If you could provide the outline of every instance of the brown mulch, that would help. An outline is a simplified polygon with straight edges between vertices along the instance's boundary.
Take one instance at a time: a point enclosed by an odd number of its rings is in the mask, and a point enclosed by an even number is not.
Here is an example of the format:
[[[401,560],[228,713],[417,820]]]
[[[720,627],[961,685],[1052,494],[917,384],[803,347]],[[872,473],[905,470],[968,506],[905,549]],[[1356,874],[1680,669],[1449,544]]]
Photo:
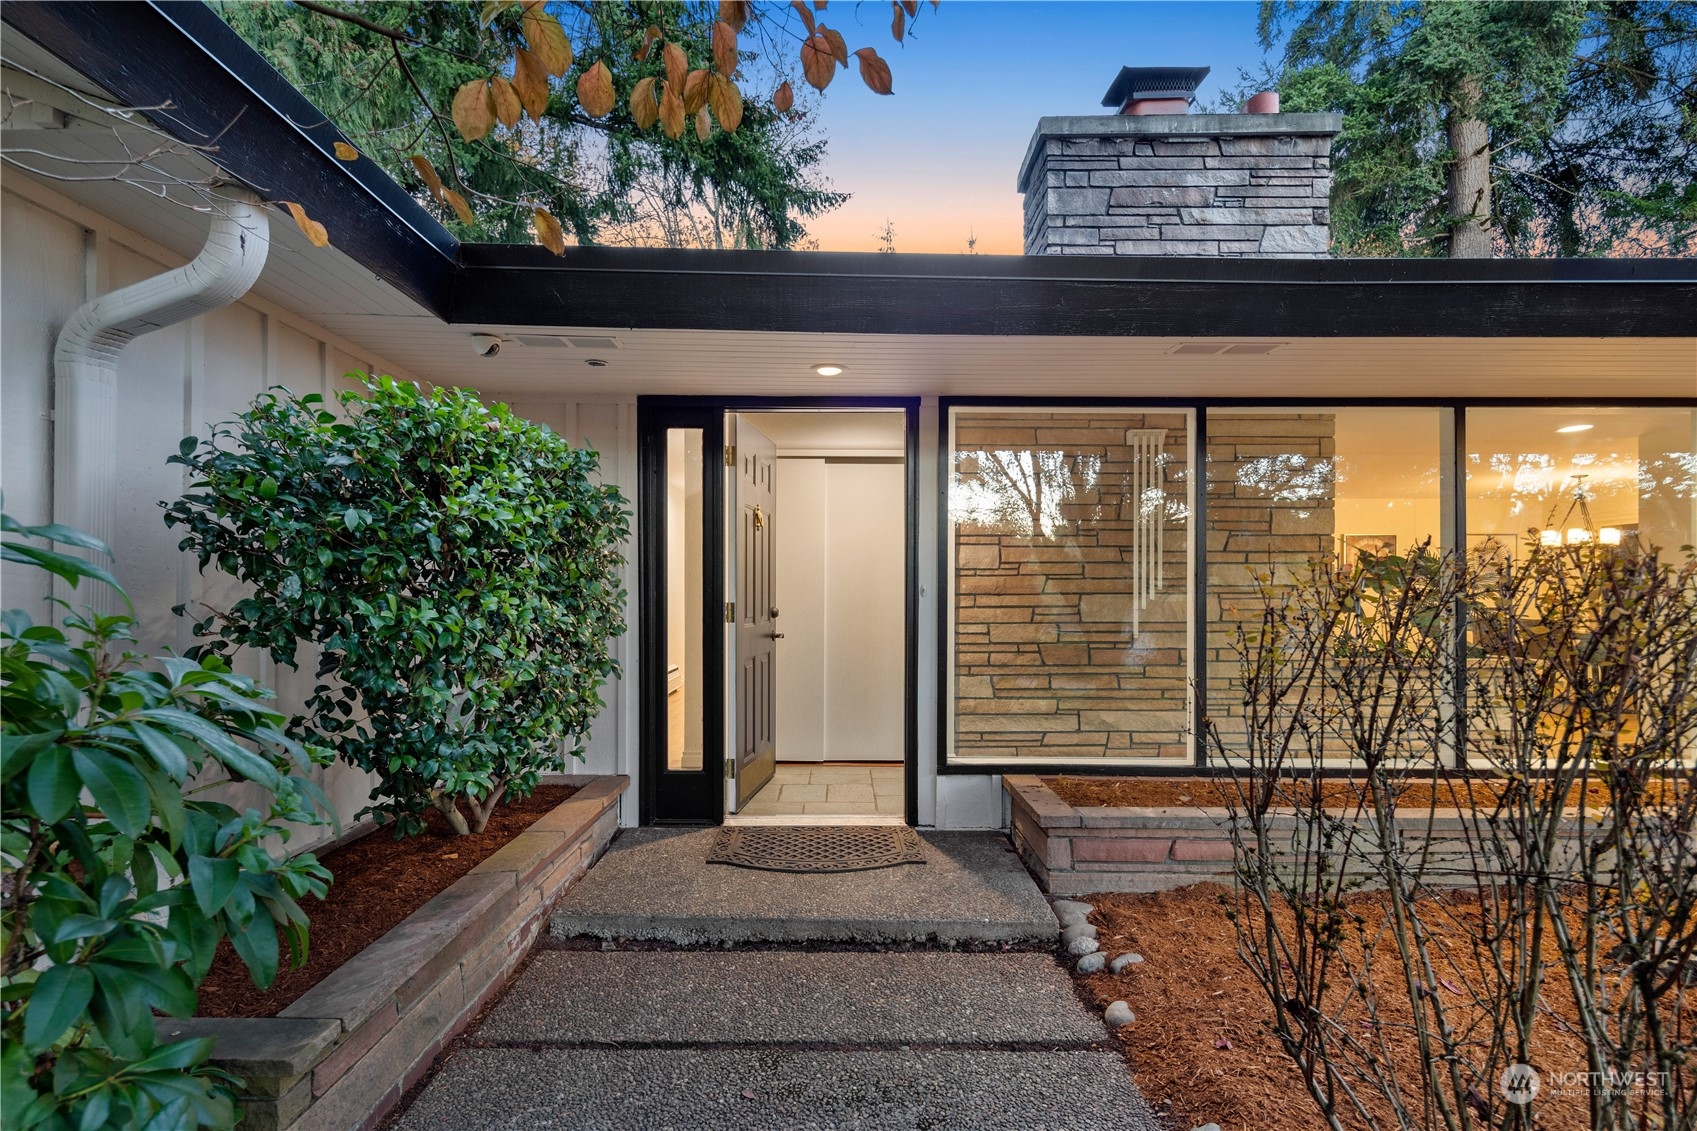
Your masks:
[[[1187,1128],[1215,1121],[1226,1131],[1311,1131],[1325,1123],[1307,1094],[1298,1070],[1267,1029],[1274,1017],[1263,990],[1239,957],[1234,926],[1226,915],[1232,889],[1207,883],[1153,894],[1098,894],[1078,897],[1095,906],[1090,920],[1098,926],[1102,951],[1110,956],[1134,950],[1146,959],[1117,975],[1103,972],[1077,979],[1081,992],[1098,1009],[1123,998],[1137,1017],[1118,1037],[1140,1092],[1174,1127]],[[1538,1066],[1547,1072],[1583,1069],[1583,1046],[1577,1037],[1563,1031],[1557,1018],[1574,1016],[1562,985],[1549,985],[1545,1005],[1558,1016],[1539,1026]],[[1584,1099],[1565,1095],[1539,1101],[1540,1131],[1578,1131],[1589,1124]],[[1384,1021],[1392,1028],[1409,1013],[1391,980],[1401,968],[1391,959],[1378,970]],[[1418,1052],[1411,1039],[1395,1053],[1403,1079],[1418,1079]],[[1463,907],[1452,919],[1443,913],[1431,916],[1441,930],[1466,916]],[[1375,896],[1358,896],[1357,909],[1366,913],[1379,906]],[[1448,976],[1461,981],[1460,971],[1451,969]]]
[[[499,804],[482,833],[456,837],[438,812],[428,813],[426,833],[397,842],[385,827],[318,857],[335,877],[323,902],[308,897],[302,905],[310,920],[310,956],[301,969],[287,970],[287,943],[280,942],[285,964],[270,990],[259,989],[227,940],[221,941],[209,975],[199,988],[199,1017],[268,1017],[276,1014],[576,792],[576,786],[541,785],[529,798]]]
[[[1176,777],[1084,777],[1060,775],[1041,779],[1063,802],[1076,807],[1184,807],[1222,808],[1239,804],[1237,791],[1230,778]],[[1501,784],[1490,778],[1457,776],[1433,780],[1426,779],[1407,782],[1399,796],[1401,805],[1459,808],[1475,805],[1493,807],[1501,795]],[[1360,795],[1360,784],[1343,779],[1326,779],[1322,785],[1322,795],[1327,804],[1350,809]],[[1589,783],[1585,794],[1592,805],[1606,801],[1606,786],[1599,782]]]

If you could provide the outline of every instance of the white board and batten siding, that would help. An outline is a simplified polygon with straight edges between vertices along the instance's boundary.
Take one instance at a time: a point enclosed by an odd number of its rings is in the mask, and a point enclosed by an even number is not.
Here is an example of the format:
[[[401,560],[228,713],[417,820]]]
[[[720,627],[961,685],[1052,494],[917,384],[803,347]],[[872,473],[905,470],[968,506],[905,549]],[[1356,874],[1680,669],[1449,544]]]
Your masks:
[[[172,615],[171,607],[183,602],[191,613],[226,607],[240,596],[240,585],[215,570],[200,574],[193,557],[176,549],[182,532],[165,527],[160,502],[178,497],[188,484],[183,466],[166,464],[186,435],[206,436],[211,424],[230,419],[269,386],[328,395],[353,383],[345,374],[390,370],[381,359],[274,304],[253,297],[138,338],[121,355],[117,377],[118,509],[114,539],[115,571],[135,603],[140,648],[150,652],[181,651],[193,643],[190,620]],[[0,404],[4,419],[0,474],[7,512],[29,525],[53,521],[52,355],[59,328],[88,299],[181,265],[183,258],[21,176],[10,178],[0,198],[0,237],[5,251],[0,296],[5,332],[0,341]],[[236,666],[277,690],[280,710],[295,711],[313,684],[313,660],[303,656],[300,671],[279,667],[260,655],[247,653]],[[345,824],[367,802],[368,776],[343,764],[321,771],[321,783]],[[5,607],[25,607],[39,620],[52,614],[42,601],[49,591],[38,572],[7,564],[0,579]],[[310,829],[290,845],[301,848],[329,834]]]

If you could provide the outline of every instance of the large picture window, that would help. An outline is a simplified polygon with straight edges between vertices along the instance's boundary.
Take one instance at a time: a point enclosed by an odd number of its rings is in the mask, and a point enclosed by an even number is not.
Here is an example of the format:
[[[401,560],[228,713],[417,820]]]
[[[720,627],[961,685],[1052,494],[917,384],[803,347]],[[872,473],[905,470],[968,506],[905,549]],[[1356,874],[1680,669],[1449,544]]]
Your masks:
[[[1237,648],[1238,628],[1245,618],[1260,618],[1262,576],[1275,592],[1288,587],[1322,557],[1351,565],[1362,556],[1406,555],[1423,547],[1440,554],[1452,539],[1443,517],[1446,483],[1444,449],[1452,418],[1447,410],[1416,408],[1341,408],[1337,409],[1211,409],[1207,414],[1207,588],[1206,617],[1208,714],[1229,750],[1241,748],[1244,691]]]
[[[1190,414],[1175,410],[978,408],[951,409],[948,496],[951,637],[949,757],[955,762],[1115,760],[1189,762]]]

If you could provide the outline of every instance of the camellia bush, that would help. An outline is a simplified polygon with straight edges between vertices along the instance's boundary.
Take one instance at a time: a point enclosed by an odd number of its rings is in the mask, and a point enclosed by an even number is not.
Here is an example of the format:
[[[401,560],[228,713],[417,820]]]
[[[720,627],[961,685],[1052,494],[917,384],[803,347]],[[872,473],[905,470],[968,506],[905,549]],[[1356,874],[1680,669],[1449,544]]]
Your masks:
[[[185,439],[173,461],[186,464],[195,478],[189,493],[167,507],[166,522],[187,528],[181,547],[252,587],[252,595],[196,623],[210,653],[250,646],[294,667],[304,646],[317,649],[319,682],[296,725],[334,745],[345,758],[378,776],[369,811],[398,823],[398,835],[421,830],[423,815],[434,806],[459,833],[480,832],[504,794],[529,795],[544,771],[563,769],[602,705],[598,688],[617,669],[608,647],[623,630],[620,547],[630,528],[625,502],[616,488],[593,482],[599,456],[462,389],[431,390],[381,376],[339,396],[343,412],[331,412],[320,398],[273,390],[207,440]]]
[[[219,658],[164,658],[153,664],[121,648],[131,639],[132,617],[74,613],[67,608],[61,626],[36,625],[23,610],[7,610],[0,639],[3,775],[0,1014],[0,1106],[8,1129],[230,1127],[236,1119],[231,1077],[208,1065],[211,1038],[158,1043],[154,1015],[191,1016],[220,939],[228,938],[260,987],[270,986],[280,967],[280,930],[297,966],[306,960],[309,926],[298,899],[326,894],[328,874],[310,853],[283,860],[267,846],[290,838],[290,823],[322,824],[328,807],[306,774],[314,759],[284,732],[284,717],[261,702],[271,693],[230,672]],[[4,517],[3,559],[48,569],[74,585],[84,579],[117,586],[101,566],[35,543],[56,542],[106,552],[102,543],[65,527],[24,527]],[[227,778],[259,787],[264,801],[244,810],[201,797],[202,789]]]

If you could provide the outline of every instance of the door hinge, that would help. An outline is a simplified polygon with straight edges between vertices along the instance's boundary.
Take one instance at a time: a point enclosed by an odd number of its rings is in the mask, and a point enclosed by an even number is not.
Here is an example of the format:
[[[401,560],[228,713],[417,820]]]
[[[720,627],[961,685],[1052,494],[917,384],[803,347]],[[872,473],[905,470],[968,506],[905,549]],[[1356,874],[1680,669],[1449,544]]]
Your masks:
[[[735,602],[727,602],[725,608],[725,619],[726,623],[735,623]]]
[[[736,446],[726,446],[724,449],[724,465],[727,467],[736,467]]]
[[[724,762],[724,776],[726,780],[734,780],[735,765],[734,760],[727,758]]]

